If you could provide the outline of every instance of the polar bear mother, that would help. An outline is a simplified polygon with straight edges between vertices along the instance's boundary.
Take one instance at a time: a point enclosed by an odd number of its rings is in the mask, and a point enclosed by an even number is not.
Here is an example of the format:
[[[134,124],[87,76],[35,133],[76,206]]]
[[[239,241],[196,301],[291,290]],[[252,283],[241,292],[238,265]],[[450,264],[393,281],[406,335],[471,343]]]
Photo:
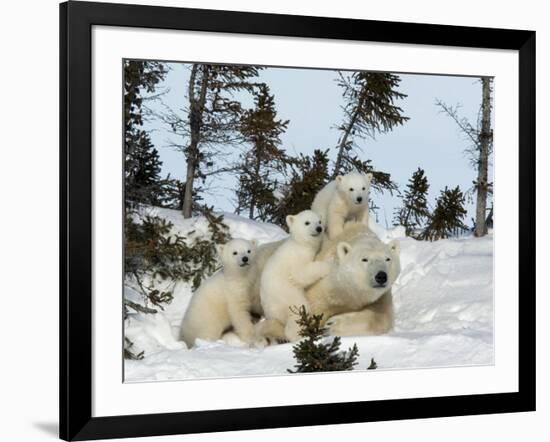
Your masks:
[[[311,314],[322,314],[331,335],[343,336],[358,335],[377,335],[389,332],[393,326],[393,307],[392,288],[400,272],[399,243],[395,240],[386,245],[362,223],[348,223],[341,234],[335,238],[325,241],[316,259],[331,263],[330,273],[307,289],[305,295]],[[275,321],[266,320],[262,326],[264,336],[271,339],[284,339],[283,327]]]
[[[359,335],[377,335],[389,332],[393,328],[394,318],[392,289],[400,271],[400,246],[398,241],[394,240],[387,244],[383,242],[362,223],[348,225],[341,235],[325,243],[317,259],[333,261],[331,273],[309,289],[306,294],[311,310],[315,314],[322,314],[331,334],[340,336]]]

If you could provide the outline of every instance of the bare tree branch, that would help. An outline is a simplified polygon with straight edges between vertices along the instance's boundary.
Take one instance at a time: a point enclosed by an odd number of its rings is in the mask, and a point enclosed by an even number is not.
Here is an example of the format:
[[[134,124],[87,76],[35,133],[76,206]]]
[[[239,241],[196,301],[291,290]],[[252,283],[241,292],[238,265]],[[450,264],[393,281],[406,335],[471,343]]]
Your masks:
[[[445,113],[453,119],[461,131],[471,140],[474,145],[478,146],[479,141],[477,135],[477,130],[470,124],[466,118],[461,118],[458,113],[459,105],[454,107],[446,104],[437,98],[435,104],[442,109],[442,112]]]

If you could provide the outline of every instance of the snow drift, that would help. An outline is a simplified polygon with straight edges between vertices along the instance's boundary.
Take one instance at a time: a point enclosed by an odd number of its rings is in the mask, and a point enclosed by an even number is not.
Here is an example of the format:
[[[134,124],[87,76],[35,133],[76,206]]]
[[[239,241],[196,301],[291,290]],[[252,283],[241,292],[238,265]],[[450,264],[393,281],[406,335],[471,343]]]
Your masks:
[[[394,286],[395,326],[392,332],[383,336],[367,337],[363,336],[342,338],[342,349],[357,343],[360,355],[357,370],[366,369],[373,357],[381,369],[433,367],[493,364],[493,241],[492,234],[482,238],[467,237],[433,242],[418,241],[404,236],[404,229],[400,227],[388,230],[371,222],[371,229],[385,242],[398,237],[401,241],[401,275]],[[199,342],[195,348],[188,350],[183,342],[177,340],[181,320],[192,295],[191,286],[186,283],[178,283],[174,289],[174,301],[156,314],[131,313],[125,323],[125,334],[134,344],[133,350],[146,352],[143,360],[125,360],[125,382],[284,374],[293,367],[292,344],[275,345],[261,349],[244,347],[236,337],[216,342]],[[224,214],[224,220],[234,238],[257,239],[260,244],[286,238],[286,233],[277,226],[257,222],[231,214]],[[207,233],[209,227],[205,219],[199,218],[184,220],[178,211],[163,209],[152,209],[154,213],[172,222],[174,232],[189,237]],[[126,297],[135,300],[140,296],[127,286],[125,292]]]

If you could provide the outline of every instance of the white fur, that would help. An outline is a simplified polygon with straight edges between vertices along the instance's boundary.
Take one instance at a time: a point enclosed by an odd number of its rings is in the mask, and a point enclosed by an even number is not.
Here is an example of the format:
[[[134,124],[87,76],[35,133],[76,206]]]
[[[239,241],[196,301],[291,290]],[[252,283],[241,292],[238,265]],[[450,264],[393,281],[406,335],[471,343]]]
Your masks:
[[[305,289],[329,273],[330,267],[327,263],[314,261],[322,241],[322,225],[318,215],[308,210],[293,216],[287,216],[287,224],[291,235],[273,254],[267,261],[261,276],[260,285],[260,295],[262,307],[268,324],[274,320],[279,322],[284,329],[285,338],[290,341],[295,341],[299,339],[299,328],[296,322],[296,315],[291,311],[291,307],[299,307],[303,305],[308,309],[308,304],[304,294]]]
[[[312,313],[323,315],[331,334],[340,336],[357,335],[375,335],[389,332],[393,325],[393,312],[392,287],[400,272],[399,243],[395,240],[386,245],[370,232],[365,225],[351,225],[338,237],[323,244],[323,250],[318,254],[318,259],[326,260],[333,263],[331,273],[309,289],[306,294]],[[380,277],[381,272],[386,275],[386,280],[382,283]]]
[[[331,268],[330,273],[306,289],[305,296],[310,312],[322,316],[332,335],[340,336],[361,335],[377,335],[389,332],[393,326],[393,308],[392,287],[400,272],[399,244],[396,240],[384,245],[363,223],[352,223],[346,225],[343,233],[335,239],[324,239],[321,251],[317,255],[316,260],[330,263]],[[279,320],[267,319],[260,327],[261,334],[270,340],[286,339],[284,327]],[[376,281],[376,274],[382,271],[387,274],[387,280],[383,285]]]
[[[336,179],[327,184],[316,196],[312,205],[312,210],[320,216],[322,222],[326,227],[326,231],[330,238],[334,238],[343,232],[346,221],[358,221],[368,225],[368,215],[369,217],[368,205],[370,184],[372,179],[372,174],[364,174],[353,172],[346,175],[336,177]]]
[[[254,297],[252,288],[255,280],[255,274],[253,267],[256,251],[256,241],[248,241],[235,239],[224,245],[218,245],[217,250],[224,268],[204,281],[195,293],[185,314],[181,326],[181,337],[190,348],[197,338],[208,340],[219,340],[225,331],[232,328],[242,341],[249,344],[253,343],[255,339],[255,328],[251,318],[250,313],[258,302]]]

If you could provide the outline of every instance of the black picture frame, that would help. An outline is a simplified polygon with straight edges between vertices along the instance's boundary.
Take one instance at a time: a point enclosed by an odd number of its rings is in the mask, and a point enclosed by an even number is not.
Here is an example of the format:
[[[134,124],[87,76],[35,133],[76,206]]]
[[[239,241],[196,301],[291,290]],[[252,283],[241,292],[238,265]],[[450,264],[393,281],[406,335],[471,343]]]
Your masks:
[[[60,5],[60,321],[60,438],[67,440],[83,440],[298,426],[529,411],[535,411],[535,31],[529,31],[346,19],[251,13],[71,1]],[[92,417],[92,138],[91,31],[93,25],[184,30],[415,44],[515,50],[519,52],[519,275],[522,282],[519,294],[519,392],[506,393],[292,406],[123,416]]]

